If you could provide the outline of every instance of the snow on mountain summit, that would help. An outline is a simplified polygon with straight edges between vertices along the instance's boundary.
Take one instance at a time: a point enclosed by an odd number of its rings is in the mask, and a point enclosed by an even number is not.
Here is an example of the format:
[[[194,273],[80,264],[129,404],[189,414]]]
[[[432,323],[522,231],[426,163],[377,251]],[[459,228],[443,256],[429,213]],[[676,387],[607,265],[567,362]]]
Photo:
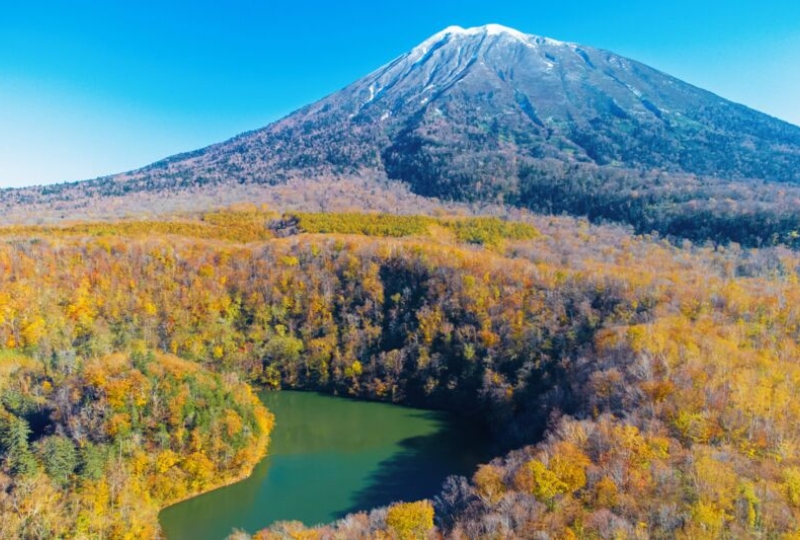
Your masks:
[[[410,54],[424,55],[437,45],[450,41],[466,38],[474,38],[503,37],[510,38],[529,46],[533,46],[537,44],[544,43],[552,45],[564,45],[565,43],[554,39],[527,34],[512,28],[498,24],[486,24],[488,25],[466,28],[456,25],[450,26],[432,36],[413,49]]]
[[[485,35],[489,36],[506,35],[511,36],[526,42],[531,36],[509,27],[497,24],[488,24],[482,26],[467,28],[463,28],[459,26],[451,26],[434,35],[432,39],[448,35],[465,36]]]

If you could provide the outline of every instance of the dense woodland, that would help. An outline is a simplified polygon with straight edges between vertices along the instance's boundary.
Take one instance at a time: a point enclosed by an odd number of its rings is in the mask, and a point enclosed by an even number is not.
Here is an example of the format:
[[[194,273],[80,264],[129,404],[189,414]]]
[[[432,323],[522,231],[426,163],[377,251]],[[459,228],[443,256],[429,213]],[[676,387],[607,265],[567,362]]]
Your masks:
[[[616,222],[628,224],[641,234],[657,233],[676,240],[687,239],[694,242],[735,243],[749,247],[784,245],[800,248],[800,189],[796,184],[702,176],[671,171],[667,169],[604,167],[589,163],[560,161],[555,159],[512,159],[501,145],[489,152],[460,155],[463,150],[444,148],[429,140],[426,145],[400,149],[388,172],[392,178],[407,180],[415,193],[470,203],[491,202],[519,207],[546,214],[584,216],[595,222]]]
[[[24,354],[50,330],[39,316],[25,322],[15,343],[14,331],[7,335],[0,365],[0,449],[3,459],[0,502],[0,538],[152,538],[158,535],[157,513],[160,507],[246,476],[265,453],[273,418],[244,383],[234,376],[211,373],[195,363],[145,348],[144,342],[133,343],[126,353],[79,355],[71,348],[51,350],[48,357]],[[2,319],[4,326],[17,324],[12,306],[4,302]]]
[[[251,387],[316,389],[342,395],[458,411],[488,426],[499,457],[480,468],[471,479],[452,477],[431,501],[398,503],[313,530],[285,522],[259,534],[264,538],[592,538],[790,538],[800,533],[800,375],[798,337],[800,330],[800,256],[783,248],[759,250],[673,244],[571,219],[535,218],[530,225],[491,219],[389,217],[376,215],[275,214],[255,209],[164,221],[16,228],[0,230],[0,428],[2,537],[138,538],[156,535],[158,507],[246,475],[264,451],[273,418],[254,399]]]

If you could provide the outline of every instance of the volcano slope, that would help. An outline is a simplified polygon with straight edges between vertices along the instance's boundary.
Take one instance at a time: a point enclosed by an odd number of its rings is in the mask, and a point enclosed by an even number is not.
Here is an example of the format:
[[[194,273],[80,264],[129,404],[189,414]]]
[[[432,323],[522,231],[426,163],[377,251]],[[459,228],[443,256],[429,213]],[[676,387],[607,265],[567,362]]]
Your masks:
[[[175,156],[136,171],[84,182],[4,191],[0,196],[4,221],[98,217],[204,209],[244,200],[270,203],[284,209],[320,211],[363,209],[411,213],[432,205],[425,198],[471,203],[474,212],[489,212],[489,205],[509,205],[546,213],[586,216],[595,221],[609,220],[631,224],[636,231],[686,239],[753,246],[800,243],[800,189],[800,128],[731,102],[628,58],[587,46],[528,35],[496,25],[468,29],[450,27],[353,84],[266,127],[190,153]]]

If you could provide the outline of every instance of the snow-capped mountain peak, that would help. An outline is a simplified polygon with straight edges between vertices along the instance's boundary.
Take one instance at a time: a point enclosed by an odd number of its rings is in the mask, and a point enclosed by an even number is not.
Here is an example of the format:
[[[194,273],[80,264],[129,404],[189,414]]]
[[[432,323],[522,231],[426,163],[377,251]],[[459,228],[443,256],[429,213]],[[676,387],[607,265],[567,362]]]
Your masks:
[[[498,40],[520,44],[532,49],[544,45],[554,47],[567,46],[575,49],[576,44],[564,42],[551,38],[524,33],[515,29],[498,24],[487,24],[487,25],[465,28],[456,25],[450,26],[438,32],[421,43],[405,55],[415,61],[425,57],[429,53],[448,44],[456,47],[480,44],[490,45],[495,44]]]
[[[477,31],[491,36],[494,35],[506,35],[527,42],[530,36],[512,28],[497,24],[490,24],[483,26],[469,29],[467,32],[473,32]]]
[[[414,49],[422,54],[427,53],[433,46],[446,40],[477,36],[488,37],[504,36],[512,38],[529,45],[532,36],[525,34],[517,30],[498,24],[488,24],[481,26],[468,28],[464,28],[456,25],[448,27],[432,36],[419,45]]]
[[[559,166],[584,166],[633,171],[661,169],[699,175],[758,178],[800,183],[800,129],[725,100],[630,59],[592,47],[531,35],[495,23],[471,28],[451,26],[345,88],[265,128],[191,154],[165,160],[133,176],[167,184],[180,177],[184,183],[240,178],[247,182],[270,181],[310,174],[341,175],[367,172],[404,180],[420,194],[472,200],[476,193],[519,195],[520,171],[536,171],[545,177]]]

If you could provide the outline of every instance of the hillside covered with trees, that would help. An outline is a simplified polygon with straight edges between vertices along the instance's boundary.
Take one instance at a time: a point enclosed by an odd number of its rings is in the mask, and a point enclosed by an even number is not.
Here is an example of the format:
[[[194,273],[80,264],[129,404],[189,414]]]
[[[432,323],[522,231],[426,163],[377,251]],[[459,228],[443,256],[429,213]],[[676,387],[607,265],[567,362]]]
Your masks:
[[[264,538],[538,538],[648,538],[791,537],[800,533],[800,374],[798,340],[800,329],[800,256],[790,250],[681,246],[574,219],[532,217],[525,223],[454,217],[406,217],[354,214],[285,214],[243,209],[171,220],[0,229],[0,508],[3,538],[137,538],[157,535],[157,508],[245,475],[264,452],[273,418],[253,396],[252,387],[312,389],[346,396],[456,411],[488,427],[498,458],[480,467],[471,479],[452,477],[429,502],[411,501],[355,515],[316,530],[285,522],[259,534]]]
[[[13,334],[6,336],[4,352],[0,361],[0,450],[3,456],[0,536],[4,538],[155,538],[158,534],[157,511],[163,506],[245,477],[265,452],[273,419],[247,385],[233,377],[208,372],[197,364],[145,348],[141,341],[130,346],[125,353],[77,355],[73,349],[50,350],[49,357],[25,354],[49,328],[38,317],[25,324],[16,344]],[[4,304],[4,324],[16,322],[6,309]]]

